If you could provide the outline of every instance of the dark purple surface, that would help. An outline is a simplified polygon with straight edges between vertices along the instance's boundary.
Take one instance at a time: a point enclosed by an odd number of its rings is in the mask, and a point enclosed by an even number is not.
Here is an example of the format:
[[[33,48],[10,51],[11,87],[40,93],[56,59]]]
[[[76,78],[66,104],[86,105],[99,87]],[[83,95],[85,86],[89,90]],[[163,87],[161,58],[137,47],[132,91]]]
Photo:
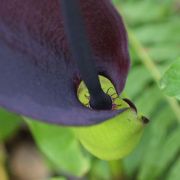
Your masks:
[[[72,58],[68,46],[64,31],[63,21],[61,17],[60,6],[57,0],[30,0],[26,1],[22,0],[0,0],[0,106],[6,108],[11,111],[19,113],[45,122],[66,125],[86,125],[95,124],[103,121],[120,113],[122,111],[97,111],[86,108],[79,103],[76,94],[76,89],[80,79],[78,70],[75,63]],[[96,65],[99,73],[104,75],[112,80],[119,94],[121,93],[125,83],[129,66],[129,60],[126,35],[125,29],[121,19],[111,4],[109,0],[104,0],[100,1],[94,0],[81,0],[81,8],[85,18],[86,26],[96,61]]]

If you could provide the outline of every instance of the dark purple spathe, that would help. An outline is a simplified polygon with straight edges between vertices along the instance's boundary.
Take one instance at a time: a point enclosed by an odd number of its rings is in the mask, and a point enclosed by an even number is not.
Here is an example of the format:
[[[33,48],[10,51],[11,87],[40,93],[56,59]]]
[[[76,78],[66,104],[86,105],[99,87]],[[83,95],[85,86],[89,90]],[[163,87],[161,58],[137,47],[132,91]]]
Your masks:
[[[87,125],[101,122],[117,114],[122,111],[97,111],[88,109],[82,106],[77,99],[76,90],[77,86],[80,81],[79,73],[75,63],[70,55],[64,31],[63,20],[61,16],[59,4],[57,0],[30,0],[26,1],[20,0],[0,0],[0,92],[0,106],[4,107],[12,111],[51,123],[67,125]],[[118,92],[120,93],[124,86],[129,66],[129,59],[127,45],[126,33],[121,19],[113,7],[109,0],[104,0],[100,1],[94,0],[81,0],[81,7],[85,20],[90,40],[96,60],[96,65],[99,73],[108,77],[115,85]]]

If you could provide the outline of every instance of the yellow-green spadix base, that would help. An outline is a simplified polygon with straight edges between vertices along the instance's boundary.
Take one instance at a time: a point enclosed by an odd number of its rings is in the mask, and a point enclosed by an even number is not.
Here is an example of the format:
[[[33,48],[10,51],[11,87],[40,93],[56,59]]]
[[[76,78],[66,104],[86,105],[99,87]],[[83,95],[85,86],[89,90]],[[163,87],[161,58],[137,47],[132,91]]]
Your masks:
[[[134,111],[130,109],[129,109],[118,116],[110,120],[108,120],[103,123],[93,126],[86,127],[74,128],[75,133],[77,137],[84,147],[91,153],[97,157],[104,160],[114,160],[118,159],[123,158],[133,151],[140,139],[142,135],[143,131],[143,123],[140,116],[139,118]]]
[[[84,147],[91,153],[95,156],[101,159],[106,160],[115,160],[123,158],[132,152],[140,140],[144,128],[144,124],[141,116],[136,113],[134,109],[133,109],[122,99],[117,96],[115,89],[111,82],[107,79],[101,76],[100,77],[101,85],[104,91],[112,96],[115,107],[114,109],[128,108],[127,110],[115,117],[100,124],[86,127],[74,127],[73,130],[75,134]],[[84,105],[88,106],[89,99],[88,91],[86,87],[83,82],[79,85],[78,94],[79,99]]]

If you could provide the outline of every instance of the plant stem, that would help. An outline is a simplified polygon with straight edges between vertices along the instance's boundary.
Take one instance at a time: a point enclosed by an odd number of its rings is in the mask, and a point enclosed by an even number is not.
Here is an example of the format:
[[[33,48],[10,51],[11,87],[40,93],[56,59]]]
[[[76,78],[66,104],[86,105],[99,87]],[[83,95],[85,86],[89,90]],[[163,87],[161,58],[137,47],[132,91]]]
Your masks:
[[[5,169],[4,166],[4,161],[5,159],[4,148],[3,146],[0,141],[0,179],[3,180],[8,180],[7,174]]]
[[[130,42],[134,50],[135,50],[141,61],[147,69],[148,69],[152,76],[155,82],[158,84],[160,79],[161,79],[161,74],[159,70],[154,62],[146,51],[143,47],[139,40],[136,37],[133,32],[129,30],[129,32],[128,30]],[[177,118],[177,120],[180,124],[180,107],[178,101],[174,98],[169,97],[165,96],[165,98],[171,107],[175,114]]]
[[[113,179],[114,180],[124,180],[125,178],[125,174],[122,160],[112,160],[114,161],[109,161],[109,165]]]

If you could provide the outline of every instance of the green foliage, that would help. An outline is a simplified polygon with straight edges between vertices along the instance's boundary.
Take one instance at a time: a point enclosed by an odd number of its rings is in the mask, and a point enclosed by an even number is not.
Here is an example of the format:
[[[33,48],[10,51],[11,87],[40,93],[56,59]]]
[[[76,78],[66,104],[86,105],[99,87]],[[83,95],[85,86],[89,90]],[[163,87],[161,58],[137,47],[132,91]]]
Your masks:
[[[77,141],[74,136],[70,129],[68,128],[52,125],[42,123],[33,121],[26,118],[24,119],[26,119],[32,133],[37,144],[40,149],[49,159],[55,166],[58,171],[60,170],[61,171],[65,173],[69,173],[75,176],[81,176],[85,174],[89,169],[90,165],[90,161],[88,157],[84,154],[83,153],[78,142]]]
[[[170,1],[141,0],[137,1],[129,0],[125,1],[121,0],[115,2],[117,6],[124,18],[129,32],[129,38],[131,50],[132,67],[128,79],[126,89],[127,94],[131,97],[138,107],[144,114],[148,115],[151,121],[145,131],[142,141],[135,151],[128,157],[123,160],[126,171],[130,179],[145,180],[156,180],[163,179],[174,180],[179,179],[180,175],[178,169],[180,166],[179,160],[180,146],[180,130],[179,126],[180,114],[180,107],[178,102],[174,99],[170,99],[165,96],[158,87],[159,81],[164,73],[169,67],[180,55],[179,46],[180,38],[179,34],[180,30],[179,17],[178,19],[179,13],[176,9],[176,1]],[[180,78],[177,78],[179,71],[176,63],[165,73],[166,74],[162,82],[168,84],[166,90],[177,95],[180,89],[178,83]]]
[[[18,128],[22,120],[23,119],[19,116],[15,114],[9,112],[1,108],[0,109],[0,141],[4,140],[13,134]]]
[[[66,180],[66,178],[62,177],[55,177],[53,178],[49,179],[51,180]]]
[[[179,180],[180,174],[180,170],[179,172],[180,166],[180,157],[178,158],[177,159],[176,164],[175,162],[171,169],[169,174],[168,175],[167,180]]]
[[[90,172],[90,180],[95,180],[100,179],[107,180],[111,179],[111,173],[108,163],[105,161],[103,161],[95,159],[92,163],[92,168]]]
[[[165,73],[162,79],[161,83],[161,87],[164,92],[168,95],[171,96],[175,96],[180,99],[180,59],[178,60],[174,63],[171,66]]]

